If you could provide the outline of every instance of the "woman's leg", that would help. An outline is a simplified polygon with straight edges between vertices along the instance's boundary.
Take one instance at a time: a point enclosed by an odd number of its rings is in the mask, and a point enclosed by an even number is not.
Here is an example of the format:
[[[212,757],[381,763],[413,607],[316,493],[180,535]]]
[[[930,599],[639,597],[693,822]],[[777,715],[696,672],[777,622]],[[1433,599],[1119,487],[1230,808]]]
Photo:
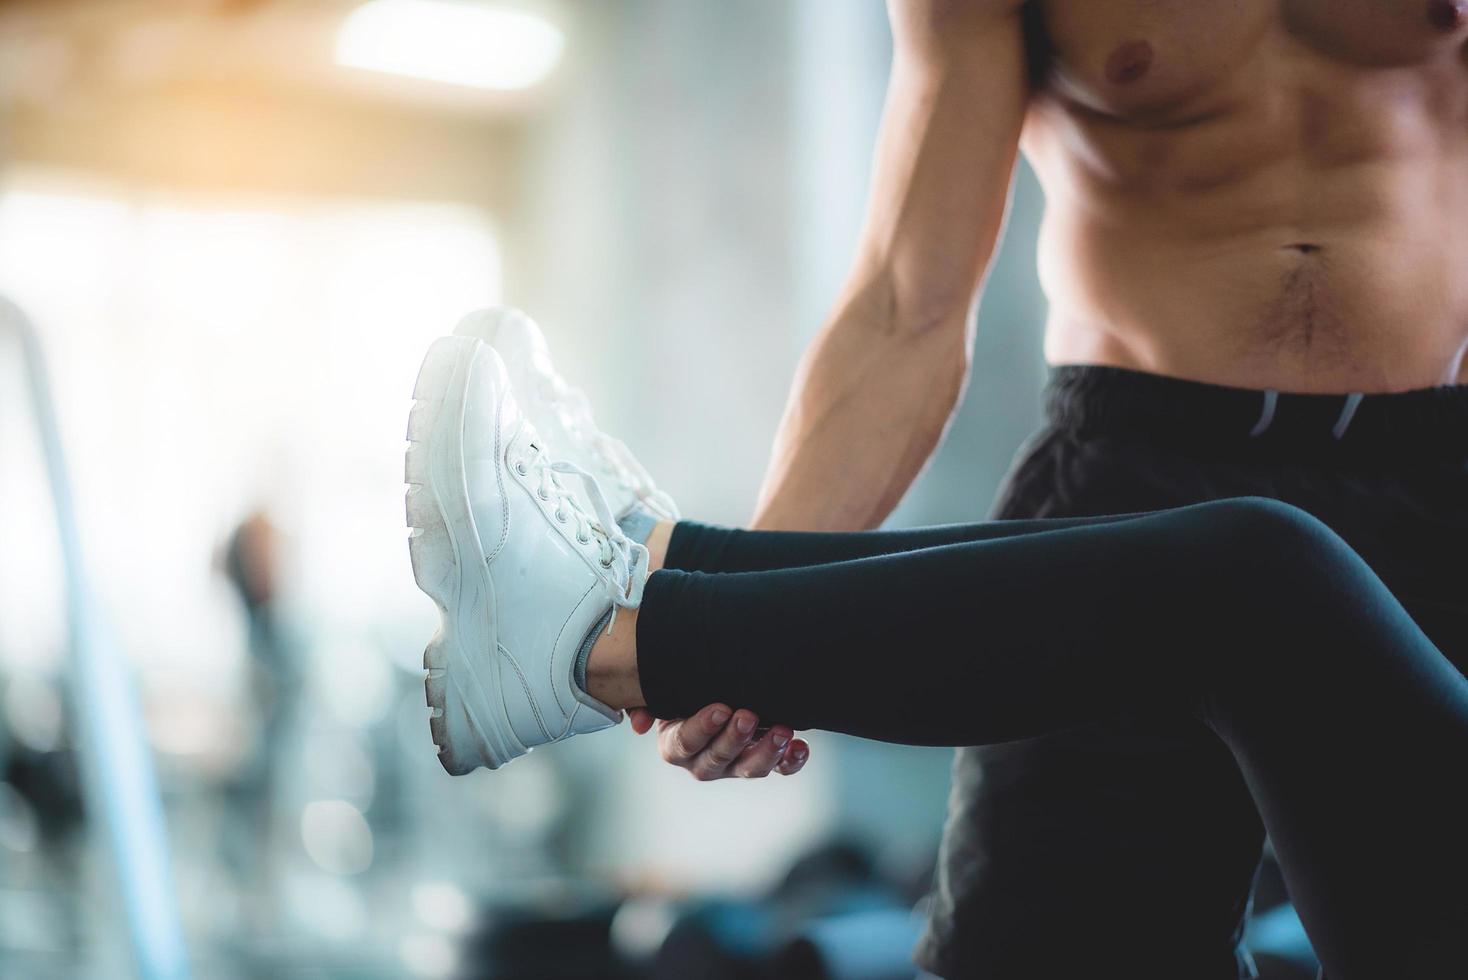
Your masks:
[[[690,522],[657,524],[646,539],[650,568],[725,573],[802,567],[939,546],[1113,521],[1121,518],[1107,516],[1048,520],[1020,520],[855,533],[754,531]],[[758,731],[737,726],[758,724],[758,717],[744,709],[729,715],[724,705],[712,704],[679,721],[692,726],[693,736],[679,736],[706,748],[666,758],[695,772],[718,773],[730,769],[719,761],[732,757],[748,771],[766,771],[778,764],[784,773],[799,770],[810,748],[801,738],[780,743]],[[632,711],[633,727],[643,732],[653,723],[645,708]],[[783,723],[769,730],[775,739],[792,737]],[[712,720],[716,711],[724,711],[728,720],[721,732]],[[789,753],[781,757],[782,745],[788,745]]]
[[[1360,558],[1323,525],[1298,510],[1269,501],[1235,500],[1128,519],[804,568],[740,574],[659,573],[650,578],[635,630],[641,690],[653,712],[670,717],[719,699],[806,726],[913,744],[969,745],[1023,738],[1165,706],[1189,707],[1227,743],[1250,786],[1311,936],[1331,978],[1464,975],[1468,940],[1468,683],[1440,654]]]
[[[1135,515],[1057,519],[997,521],[863,532],[802,532],[748,530],[684,521],[671,526],[665,554],[657,567],[685,571],[720,573],[748,572],[819,565],[954,544],[1002,538],[1070,527],[1112,523]]]

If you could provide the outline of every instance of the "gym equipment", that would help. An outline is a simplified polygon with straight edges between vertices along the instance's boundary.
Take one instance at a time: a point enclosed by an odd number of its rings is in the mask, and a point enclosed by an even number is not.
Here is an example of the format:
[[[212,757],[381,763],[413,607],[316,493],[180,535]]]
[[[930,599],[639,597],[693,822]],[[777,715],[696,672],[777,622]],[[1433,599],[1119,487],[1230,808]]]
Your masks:
[[[66,676],[78,723],[78,752],[84,803],[113,862],[115,884],[127,926],[138,976],[143,980],[186,980],[188,969],[170,871],[165,828],[152,762],[130,672],[90,590],[74,513],[72,495],[40,339],[31,321],[15,303],[0,295],[0,338],[9,333],[18,341],[50,487],[63,560],[69,642]]]

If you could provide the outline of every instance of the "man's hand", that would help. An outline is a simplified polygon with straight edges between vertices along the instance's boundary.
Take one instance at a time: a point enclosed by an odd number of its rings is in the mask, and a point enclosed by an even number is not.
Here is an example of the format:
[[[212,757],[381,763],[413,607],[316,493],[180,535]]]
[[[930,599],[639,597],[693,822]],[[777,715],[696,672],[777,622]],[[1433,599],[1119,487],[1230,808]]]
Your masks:
[[[688,770],[696,780],[705,781],[731,777],[763,778],[773,771],[792,776],[803,767],[809,756],[809,744],[796,737],[788,726],[776,725],[761,734],[757,715],[747,710],[732,711],[722,704],[713,704],[685,719],[657,721],[660,754],[670,764]],[[632,729],[639,735],[651,730],[655,720],[645,708],[629,710]]]

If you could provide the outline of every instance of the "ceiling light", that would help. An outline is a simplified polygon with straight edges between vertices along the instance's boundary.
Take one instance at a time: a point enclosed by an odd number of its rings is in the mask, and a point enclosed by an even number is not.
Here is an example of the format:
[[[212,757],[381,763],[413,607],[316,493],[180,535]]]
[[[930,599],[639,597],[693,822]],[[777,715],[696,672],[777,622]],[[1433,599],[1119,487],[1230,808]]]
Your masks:
[[[478,88],[508,90],[529,88],[544,79],[557,64],[564,45],[563,32],[543,18],[524,11],[457,0],[372,0],[355,9],[344,21],[337,36],[336,61],[346,66]]]

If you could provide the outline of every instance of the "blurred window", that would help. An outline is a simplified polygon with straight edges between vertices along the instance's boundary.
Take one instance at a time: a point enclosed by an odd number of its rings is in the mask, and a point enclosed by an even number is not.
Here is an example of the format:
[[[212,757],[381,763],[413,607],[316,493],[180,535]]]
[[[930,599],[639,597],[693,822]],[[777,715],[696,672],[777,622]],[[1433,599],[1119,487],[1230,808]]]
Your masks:
[[[146,671],[183,672],[202,685],[241,655],[238,611],[212,570],[215,549],[234,522],[256,505],[268,508],[293,541],[292,592],[324,622],[377,621],[403,615],[430,617],[411,587],[402,530],[401,475],[404,421],[419,358],[430,339],[451,330],[459,314],[500,297],[500,253],[486,214],[461,204],[190,196],[73,180],[43,172],[10,172],[0,190],[0,289],[27,308],[40,326],[50,357],[88,559],[127,654]],[[6,472],[35,476],[1,500],[0,670],[26,663],[57,646],[27,611],[59,606],[59,568],[38,457],[29,453],[27,419],[17,386],[8,384],[0,406],[0,431],[22,437],[0,442]],[[0,350],[7,379],[16,378],[13,352]]]

